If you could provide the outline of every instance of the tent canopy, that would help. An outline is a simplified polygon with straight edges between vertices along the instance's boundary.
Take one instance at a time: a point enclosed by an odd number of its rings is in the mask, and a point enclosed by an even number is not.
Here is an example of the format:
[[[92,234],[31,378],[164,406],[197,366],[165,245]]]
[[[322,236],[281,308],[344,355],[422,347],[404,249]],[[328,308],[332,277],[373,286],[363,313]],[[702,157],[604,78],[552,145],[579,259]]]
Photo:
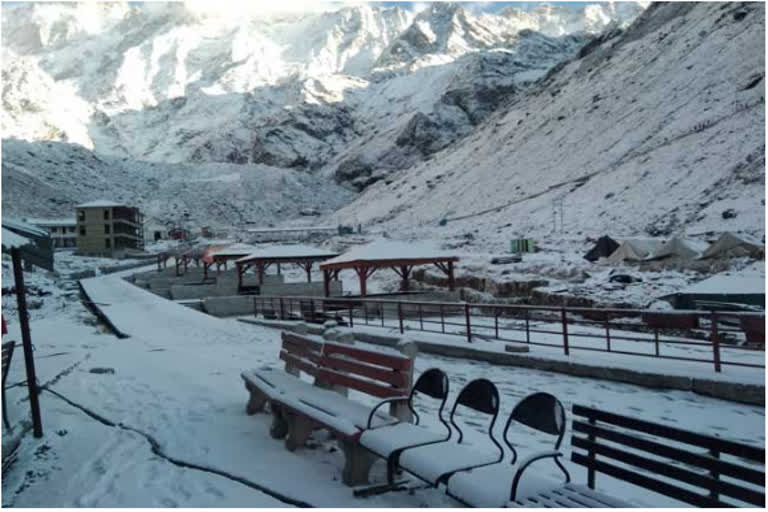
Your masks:
[[[746,255],[754,257],[758,257],[764,253],[764,246],[758,241],[743,235],[739,235],[729,232],[724,232],[717,241],[713,244],[702,254],[701,258],[708,258],[727,257],[733,255]]]
[[[619,243],[607,235],[599,238],[593,247],[585,254],[584,258],[592,262],[596,261],[602,257],[609,257],[615,250],[619,248]]]
[[[619,263],[625,261],[639,261],[658,251],[662,246],[662,242],[654,239],[631,239],[629,240],[624,240],[616,250],[608,257],[608,261],[612,263]]]
[[[699,257],[706,248],[708,244],[705,242],[675,237],[666,242],[657,250],[648,256],[647,259],[652,260],[667,259],[665,258],[676,257],[685,260],[691,260]]]

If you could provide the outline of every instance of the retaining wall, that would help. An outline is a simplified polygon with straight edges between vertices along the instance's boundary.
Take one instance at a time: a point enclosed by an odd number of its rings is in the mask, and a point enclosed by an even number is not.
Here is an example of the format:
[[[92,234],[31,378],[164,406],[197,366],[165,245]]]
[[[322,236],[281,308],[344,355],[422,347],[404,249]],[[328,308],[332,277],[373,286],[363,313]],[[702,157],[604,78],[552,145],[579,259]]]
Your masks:
[[[260,295],[267,296],[311,296],[324,297],[324,282],[314,282],[310,283],[304,282],[296,282],[294,283],[270,284],[265,283],[260,290]],[[331,281],[330,286],[330,292],[331,296],[338,296],[342,294],[342,285],[341,281]]]
[[[214,297],[207,297],[202,300],[203,310],[210,315],[218,317],[225,317],[252,314],[254,311],[254,303],[253,296],[236,296]]]

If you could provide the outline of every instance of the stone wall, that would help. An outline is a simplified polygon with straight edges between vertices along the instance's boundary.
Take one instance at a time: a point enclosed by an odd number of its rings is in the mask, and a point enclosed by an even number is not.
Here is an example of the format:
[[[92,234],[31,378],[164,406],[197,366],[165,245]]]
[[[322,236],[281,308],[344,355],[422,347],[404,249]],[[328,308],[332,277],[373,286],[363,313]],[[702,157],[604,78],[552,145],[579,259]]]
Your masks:
[[[252,314],[254,311],[254,301],[253,296],[237,296],[211,297],[204,298],[202,301],[204,311],[212,316],[221,317],[244,315]]]
[[[270,284],[265,284],[261,287],[260,294],[264,296],[309,296],[324,297],[324,282],[296,282],[294,283]],[[330,292],[331,296],[340,296],[342,293],[342,284],[339,280],[330,282]]]

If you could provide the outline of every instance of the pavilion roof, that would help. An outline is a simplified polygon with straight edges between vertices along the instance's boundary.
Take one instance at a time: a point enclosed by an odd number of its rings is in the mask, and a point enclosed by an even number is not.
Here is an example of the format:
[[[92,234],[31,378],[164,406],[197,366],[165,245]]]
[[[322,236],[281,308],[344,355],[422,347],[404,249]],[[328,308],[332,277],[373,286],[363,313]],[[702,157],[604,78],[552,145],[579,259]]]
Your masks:
[[[295,261],[318,260],[326,260],[338,256],[339,252],[330,251],[310,246],[298,244],[293,244],[289,245],[277,245],[260,248],[248,255],[237,260],[236,263],[248,263],[260,261]]]
[[[341,255],[321,264],[321,268],[327,269],[334,268],[347,268],[361,264],[367,264],[371,266],[389,266],[407,264],[420,264],[436,262],[459,261],[456,255],[438,248],[434,245],[426,242],[412,242],[385,240],[379,240],[363,246],[355,247]]]

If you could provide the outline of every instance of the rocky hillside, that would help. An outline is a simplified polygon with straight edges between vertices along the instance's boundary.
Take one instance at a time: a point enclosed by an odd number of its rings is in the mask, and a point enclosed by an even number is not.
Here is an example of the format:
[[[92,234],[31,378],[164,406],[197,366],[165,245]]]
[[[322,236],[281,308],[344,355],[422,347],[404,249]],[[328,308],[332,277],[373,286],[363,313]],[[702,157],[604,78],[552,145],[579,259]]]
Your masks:
[[[372,185],[359,198],[332,218],[357,220],[383,230],[422,237],[478,239],[490,250],[504,250],[512,237],[558,235],[583,238],[608,233],[617,236],[661,236],[685,232],[690,235],[709,231],[738,230],[764,237],[765,152],[764,5],[759,3],[653,3],[627,31],[608,31],[499,108],[463,140],[431,155],[426,160]]]
[[[358,191],[392,170],[406,168],[467,135],[502,103],[565,58],[606,27],[626,25],[643,10],[639,3],[597,4],[578,9],[543,6],[529,12],[510,8],[496,15],[472,13],[456,4],[436,3],[418,13],[398,7],[384,8],[365,4],[326,12],[265,13],[255,9],[222,13],[192,4],[167,3],[51,4],[14,4],[3,7],[3,137],[77,143],[101,155],[144,161],[171,163],[197,162],[252,163],[319,173]]]

